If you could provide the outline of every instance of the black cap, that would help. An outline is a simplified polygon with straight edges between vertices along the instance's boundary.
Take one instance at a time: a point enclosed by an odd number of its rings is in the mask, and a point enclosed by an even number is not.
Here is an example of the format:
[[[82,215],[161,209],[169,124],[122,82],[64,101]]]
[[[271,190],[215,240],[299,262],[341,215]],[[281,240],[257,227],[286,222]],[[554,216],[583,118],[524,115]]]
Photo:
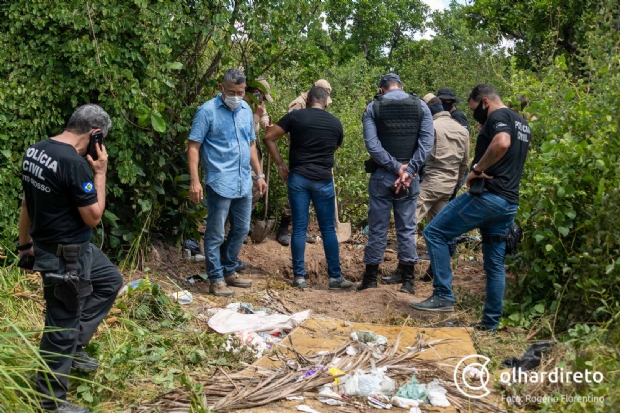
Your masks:
[[[397,74],[391,73],[389,73],[384,75],[381,79],[379,83],[379,88],[382,88],[387,82],[392,81],[396,81],[402,84],[402,82],[400,78]]]
[[[456,97],[456,94],[454,90],[449,88],[441,88],[443,89],[439,89],[437,93],[437,97],[444,100],[455,100],[453,101],[458,102],[461,100]]]

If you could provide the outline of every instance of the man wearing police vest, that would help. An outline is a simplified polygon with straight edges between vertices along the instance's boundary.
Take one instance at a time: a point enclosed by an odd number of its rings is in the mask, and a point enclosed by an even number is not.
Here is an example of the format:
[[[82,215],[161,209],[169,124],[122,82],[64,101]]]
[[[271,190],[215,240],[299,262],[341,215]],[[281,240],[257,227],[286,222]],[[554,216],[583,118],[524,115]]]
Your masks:
[[[418,172],[425,163],[434,143],[434,131],[432,115],[426,104],[415,95],[411,95],[403,91],[401,79],[398,75],[391,73],[383,76],[379,82],[380,94],[367,107],[362,119],[365,144],[371,158],[366,161],[366,171],[372,174],[369,183],[369,207],[368,212],[369,236],[364,255],[366,269],[362,283],[358,286],[358,290],[377,287],[377,274],[387,243],[387,234],[390,224],[391,211],[394,210],[395,227],[398,244],[398,267],[394,276],[400,276],[403,281],[400,292],[414,293],[414,266],[418,260],[415,243],[415,217],[417,198],[420,191]]]

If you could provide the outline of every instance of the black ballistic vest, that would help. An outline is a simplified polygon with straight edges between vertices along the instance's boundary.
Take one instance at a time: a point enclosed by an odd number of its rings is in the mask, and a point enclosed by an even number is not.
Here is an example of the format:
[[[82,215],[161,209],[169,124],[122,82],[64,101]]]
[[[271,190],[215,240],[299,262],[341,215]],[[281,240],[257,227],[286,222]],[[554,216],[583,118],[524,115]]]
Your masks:
[[[418,146],[418,140],[422,116],[423,112],[419,98],[415,94],[401,100],[387,99],[381,96],[374,99],[374,116],[377,129],[378,138],[383,148],[392,156],[401,162],[406,162],[410,160]]]

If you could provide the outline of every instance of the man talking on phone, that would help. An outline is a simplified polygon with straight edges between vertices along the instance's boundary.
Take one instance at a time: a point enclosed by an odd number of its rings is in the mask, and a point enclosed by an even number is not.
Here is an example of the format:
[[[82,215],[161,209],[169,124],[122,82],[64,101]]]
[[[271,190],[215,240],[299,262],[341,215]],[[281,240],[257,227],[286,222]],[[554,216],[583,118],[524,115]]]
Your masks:
[[[108,156],[103,142],[112,124],[107,113],[97,105],[89,104],[80,107],[73,113],[64,131],[59,135],[39,142],[28,148],[22,162],[22,181],[24,193],[19,223],[19,256],[34,256],[34,266],[28,269],[41,272],[46,304],[45,331],[42,336],[40,350],[52,373],[39,372],[36,382],[38,391],[46,396],[41,401],[42,410],[60,413],[87,413],[89,409],[66,402],[70,370],[95,371],[98,367],[98,361],[88,356],[84,349],[99,325],[111,308],[123,281],[121,274],[100,249],[90,243],[93,228],[99,224],[105,209],[105,191]]]
[[[504,105],[497,90],[487,84],[480,84],[473,89],[468,99],[474,118],[482,127],[477,139],[473,164],[466,181],[469,191],[450,202],[426,227],[424,234],[434,274],[433,295],[421,302],[411,304],[415,309],[430,311],[454,311],[454,298],[452,290],[452,274],[448,244],[453,238],[476,228],[480,229],[482,237],[482,247],[486,277],[486,299],[481,322],[473,323],[472,328],[495,331],[500,323],[505,287],[505,274],[504,261],[506,253],[506,242],[505,237],[514,221],[518,206],[520,182],[531,138],[531,131],[525,119]]]

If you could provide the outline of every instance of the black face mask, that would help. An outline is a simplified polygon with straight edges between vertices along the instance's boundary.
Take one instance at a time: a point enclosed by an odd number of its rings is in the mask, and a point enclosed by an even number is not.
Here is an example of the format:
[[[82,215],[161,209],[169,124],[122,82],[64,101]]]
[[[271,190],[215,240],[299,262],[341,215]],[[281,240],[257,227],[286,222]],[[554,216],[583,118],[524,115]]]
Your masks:
[[[449,102],[442,102],[443,109],[446,111],[450,111],[452,109],[453,105],[453,103]]]
[[[444,111],[444,107],[441,105],[436,105],[428,107],[430,110],[432,115],[434,115],[440,112]]]
[[[481,100],[479,104],[473,113],[473,116],[476,121],[482,125],[487,121],[488,113],[488,109],[490,108],[483,109],[483,101]]]

